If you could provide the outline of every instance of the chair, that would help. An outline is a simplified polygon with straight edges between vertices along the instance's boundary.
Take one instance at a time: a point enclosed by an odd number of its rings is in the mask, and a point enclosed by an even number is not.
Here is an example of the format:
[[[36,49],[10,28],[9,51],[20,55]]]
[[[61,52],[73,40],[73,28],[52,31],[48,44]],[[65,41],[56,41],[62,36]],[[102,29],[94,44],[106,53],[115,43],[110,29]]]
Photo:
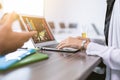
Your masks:
[[[48,23],[54,34],[55,30],[55,27],[54,22],[51,21],[49,22]]]
[[[73,31],[77,30],[77,23],[69,23],[68,27],[69,31],[69,32],[73,32]]]
[[[61,29],[65,29],[65,24],[62,22],[59,23]]]
[[[93,22],[92,24],[91,24],[93,28],[97,35],[101,35],[101,34],[97,27]]]
[[[69,27],[70,29],[74,29],[77,28],[77,24],[75,23],[69,23]]]
[[[64,22],[61,22],[59,23],[60,29],[59,33],[64,33],[65,31],[66,26],[65,26]]]

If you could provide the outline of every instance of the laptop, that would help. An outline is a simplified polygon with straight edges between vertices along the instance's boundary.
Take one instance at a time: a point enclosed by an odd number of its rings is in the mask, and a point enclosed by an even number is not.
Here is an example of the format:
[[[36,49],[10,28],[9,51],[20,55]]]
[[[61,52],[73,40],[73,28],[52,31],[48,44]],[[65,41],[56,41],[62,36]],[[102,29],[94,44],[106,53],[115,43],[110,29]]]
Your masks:
[[[24,15],[20,15],[19,18],[20,23],[22,23],[22,24],[25,28],[25,29],[29,31],[34,31],[32,30],[37,31],[37,34],[34,36],[32,38],[33,45],[37,48],[41,49],[42,50],[54,51],[65,52],[72,52],[73,53],[78,51],[80,49],[70,48],[57,49],[56,46],[59,44],[55,39],[51,29],[47,23],[47,22],[44,17],[32,16]]]

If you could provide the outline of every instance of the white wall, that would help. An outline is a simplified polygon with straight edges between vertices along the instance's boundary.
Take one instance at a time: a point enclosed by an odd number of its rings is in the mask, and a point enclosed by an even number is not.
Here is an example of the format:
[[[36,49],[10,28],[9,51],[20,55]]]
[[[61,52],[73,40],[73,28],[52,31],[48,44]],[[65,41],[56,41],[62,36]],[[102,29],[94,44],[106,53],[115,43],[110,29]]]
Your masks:
[[[103,31],[104,23],[105,14],[106,6],[106,0],[45,0],[45,17],[46,17],[48,21],[54,21],[57,27],[59,25],[57,24],[61,21],[64,21],[67,25],[70,22],[76,22],[80,25],[78,26],[87,25],[88,25],[92,23],[95,23],[100,30]]]
[[[10,12],[14,11],[18,13],[25,14],[34,15],[43,16],[44,12],[43,14],[44,10],[44,0],[3,0],[3,5],[5,13],[6,12]]]

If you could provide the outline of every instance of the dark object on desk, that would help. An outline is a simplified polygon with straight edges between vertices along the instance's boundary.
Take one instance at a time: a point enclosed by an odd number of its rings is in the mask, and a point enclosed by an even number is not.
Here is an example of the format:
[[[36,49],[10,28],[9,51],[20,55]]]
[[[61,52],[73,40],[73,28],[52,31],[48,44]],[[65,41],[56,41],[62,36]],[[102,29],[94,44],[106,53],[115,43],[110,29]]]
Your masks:
[[[41,52],[36,52],[36,53],[31,55],[27,57],[15,64],[10,67],[9,69],[11,69],[22,66],[36,62],[41,61],[47,59],[48,59],[48,55],[47,54],[39,53]]]

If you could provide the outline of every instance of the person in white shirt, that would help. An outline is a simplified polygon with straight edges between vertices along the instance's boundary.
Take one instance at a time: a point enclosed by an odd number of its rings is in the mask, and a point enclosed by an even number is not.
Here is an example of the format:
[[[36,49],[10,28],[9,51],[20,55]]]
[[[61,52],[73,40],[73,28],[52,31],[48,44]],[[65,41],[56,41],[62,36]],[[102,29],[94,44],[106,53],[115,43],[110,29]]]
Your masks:
[[[66,47],[71,47],[80,49],[82,48],[86,49],[87,56],[88,55],[95,55],[100,56],[103,60],[104,64],[105,64],[107,69],[106,70],[106,80],[120,80],[120,0],[115,0],[114,7],[113,5],[113,10],[111,16],[111,18],[109,26],[108,42],[108,46],[101,45],[90,41],[91,40],[79,37],[70,37],[62,41],[57,47],[58,49]]]

